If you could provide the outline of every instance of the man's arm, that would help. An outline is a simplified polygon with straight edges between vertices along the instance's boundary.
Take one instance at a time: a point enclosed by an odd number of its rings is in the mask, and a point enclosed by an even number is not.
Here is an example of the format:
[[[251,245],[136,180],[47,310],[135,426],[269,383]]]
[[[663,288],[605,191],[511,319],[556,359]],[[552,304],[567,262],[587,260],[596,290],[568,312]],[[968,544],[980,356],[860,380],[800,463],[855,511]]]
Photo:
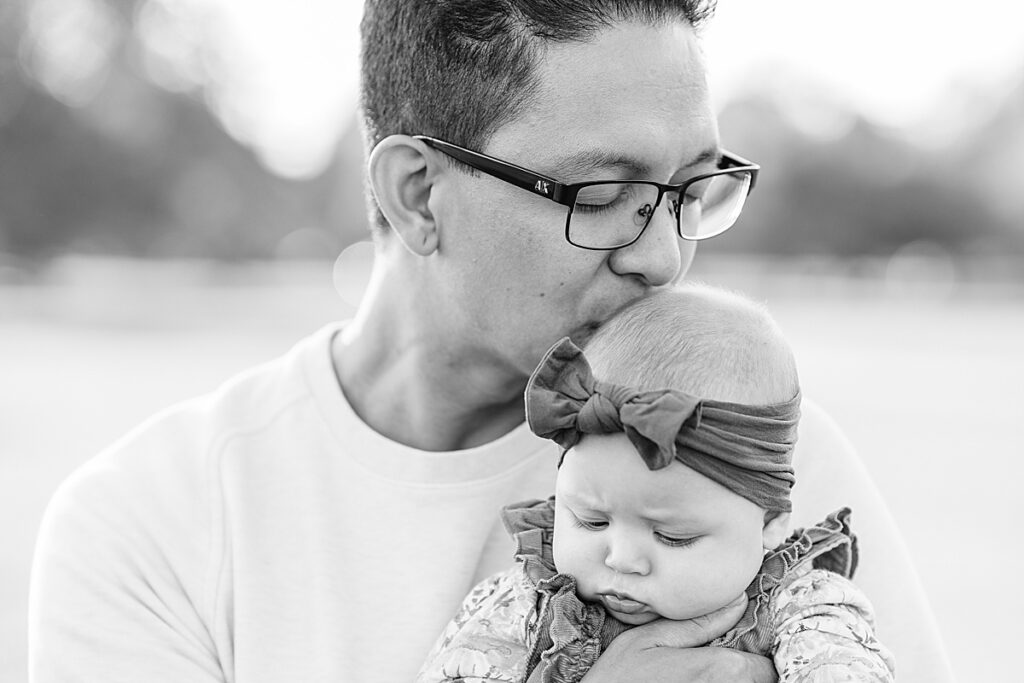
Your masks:
[[[832,419],[815,403],[804,400],[799,439],[794,458],[797,481],[793,491],[793,525],[798,527],[813,524],[839,507],[848,506],[853,510],[851,522],[859,541],[860,561],[854,580],[874,606],[877,635],[893,653],[902,680],[925,680],[935,683],[952,683],[953,677],[931,609],[902,537],[880,493],[850,443]]]
[[[29,617],[29,679],[34,683],[65,683],[73,681],[224,683],[214,629],[208,624],[214,595],[207,588],[206,580],[218,568],[209,561],[211,548],[209,507],[203,504],[194,481],[172,471],[148,477],[139,476],[140,459],[119,459],[101,456],[80,470],[61,486],[49,505],[38,536],[32,574]]]

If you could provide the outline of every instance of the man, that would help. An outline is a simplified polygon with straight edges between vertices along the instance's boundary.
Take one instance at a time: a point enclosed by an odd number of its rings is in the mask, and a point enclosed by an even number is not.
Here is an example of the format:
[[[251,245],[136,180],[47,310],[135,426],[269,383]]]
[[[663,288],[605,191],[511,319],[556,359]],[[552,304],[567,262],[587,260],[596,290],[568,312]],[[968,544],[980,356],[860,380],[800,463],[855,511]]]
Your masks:
[[[556,455],[523,426],[522,392],[528,375],[549,345],[566,334],[581,342],[618,307],[681,278],[694,255],[694,239],[729,226],[753,177],[752,167],[722,152],[695,30],[711,11],[703,2],[423,2],[369,1],[363,23],[363,114],[370,145],[368,176],[375,201],[377,258],[370,286],[354,321],[320,331],[285,357],[157,417],[75,474],[56,495],[42,527],[34,572],[30,630],[32,679],[38,683],[73,680],[154,681],[411,680],[432,642],[473,583],[511,562],[511,545],[497,521],[500,504],[551,492]],[[673,648],[673,629],[662,622],[617,638],[586,680],[687,680],[771,681],[775,675],[768,660],[727,650]],[[814,518],[842,503],[853,505],[869,556],[896,546],[872,490],[820,415],[809,415],[805,432],[810,485],[797,487],[797,519]]]

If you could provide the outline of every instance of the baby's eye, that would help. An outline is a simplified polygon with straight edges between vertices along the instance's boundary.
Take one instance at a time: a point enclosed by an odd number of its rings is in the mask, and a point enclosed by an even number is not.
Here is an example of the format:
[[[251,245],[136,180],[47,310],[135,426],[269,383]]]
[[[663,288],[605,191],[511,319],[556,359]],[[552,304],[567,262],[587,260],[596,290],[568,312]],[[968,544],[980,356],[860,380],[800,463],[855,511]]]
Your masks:
[[[574,514],[575,526],[594,531],[603,529],[608,526],[607,520],[595,519],[588,519],[582,518]]]
[[[677,536],[660,532],[655,532],[655,537],[662,543],[671,547],[686,547],[695,543],[701,536]]]

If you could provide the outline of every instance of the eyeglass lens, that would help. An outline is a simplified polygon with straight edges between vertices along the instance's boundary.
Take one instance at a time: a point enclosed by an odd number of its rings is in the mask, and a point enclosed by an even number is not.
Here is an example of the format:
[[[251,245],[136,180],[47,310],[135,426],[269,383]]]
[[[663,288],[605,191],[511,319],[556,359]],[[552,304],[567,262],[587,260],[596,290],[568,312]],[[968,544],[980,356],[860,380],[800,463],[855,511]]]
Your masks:
[[[569,241],[578,246],[589,248],[615,248],[633,242],[643,231],[653,216],[658,199],[659,190],[655,185],[629,182],[608,182],[581,187],[571,212],[567,229]],[[689,239],[703,239],[714,236],[731,227],[741,212],[750,184],[750,175],[746,170],[708,177],[688,185],[682,196],[681,209],[679,193],[667,193],[663,199],[669,211],[677,215],[680,236]]]

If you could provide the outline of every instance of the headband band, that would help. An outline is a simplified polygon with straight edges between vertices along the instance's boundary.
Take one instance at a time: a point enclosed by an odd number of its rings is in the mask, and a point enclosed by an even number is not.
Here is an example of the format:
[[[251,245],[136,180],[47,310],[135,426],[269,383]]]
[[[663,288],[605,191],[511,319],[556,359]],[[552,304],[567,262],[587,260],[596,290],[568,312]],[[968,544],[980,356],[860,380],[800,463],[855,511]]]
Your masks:
[[[757,406],[700,399],[676,390],[640,391],[596,380],[582,351],[567,336],[550,348],[529,380],[526,391],[526,414],[531,428],[538,436],[551,439],[567,450],[576,445],[583,435],[624,432],[652,471],[666,467],[675,459],[765,509],[773,511],[791,511],[789,493],[795,481],[792,459],[799,417],[800,393],[785,403]]]

